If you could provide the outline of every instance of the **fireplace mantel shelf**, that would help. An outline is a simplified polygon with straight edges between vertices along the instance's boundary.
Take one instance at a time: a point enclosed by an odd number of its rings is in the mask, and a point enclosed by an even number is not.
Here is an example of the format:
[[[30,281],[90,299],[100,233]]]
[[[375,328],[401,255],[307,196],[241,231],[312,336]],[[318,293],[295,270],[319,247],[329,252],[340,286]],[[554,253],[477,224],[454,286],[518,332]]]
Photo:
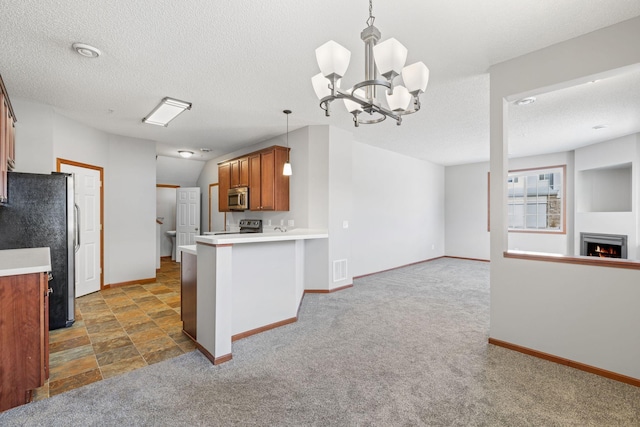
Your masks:
[[[640,270],[640,261],[636,261],[632,260],[615,258],[602,258],[587,256],[573,256],[557,254],[535,252],[510,250],[503,253],[505,258],[509,258],[539,261],[586,265],[615,268],[632,269]]]

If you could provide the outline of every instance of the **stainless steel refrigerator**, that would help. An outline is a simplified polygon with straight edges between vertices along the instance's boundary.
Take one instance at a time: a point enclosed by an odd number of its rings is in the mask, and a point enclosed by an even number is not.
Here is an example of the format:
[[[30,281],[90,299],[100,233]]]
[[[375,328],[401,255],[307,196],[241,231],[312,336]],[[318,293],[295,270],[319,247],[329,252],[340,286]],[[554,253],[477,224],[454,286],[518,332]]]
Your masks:
[[[35,174],[8,172],[8,202],[0,207],[0,249],[12,249],[38,247],[50,247],[52,269],[49,283],[49,287],[53,290],[49,297],[49,324],[51,330],[71,326],[75,319],[75,255],[78,239],[77,208],[74,202],[74,182],[73,175],[64,173]]]

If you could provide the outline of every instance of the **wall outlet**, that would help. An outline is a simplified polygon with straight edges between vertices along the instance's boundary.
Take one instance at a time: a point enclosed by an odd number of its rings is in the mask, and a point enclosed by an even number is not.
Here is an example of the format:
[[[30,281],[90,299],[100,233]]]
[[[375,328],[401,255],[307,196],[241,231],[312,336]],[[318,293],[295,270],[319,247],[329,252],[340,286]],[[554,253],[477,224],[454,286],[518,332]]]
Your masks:
[[[342,223],[343,229],[347,229],[349,228],[349,224],[348,220],[343,220],[343,225]]]
[[[270,218],[267,222],[267,225],[269,226],[273,225],[271,224],[271,220]]]
[[[280,222],[280,226],[284,226],[284,219],[281,219]]]
[[[294,227],[294,221],[293,219],[289,219],[288,222],[288,226],[290,227]]]
[[[435,250],[435,244],[432,244],[432,250]]]

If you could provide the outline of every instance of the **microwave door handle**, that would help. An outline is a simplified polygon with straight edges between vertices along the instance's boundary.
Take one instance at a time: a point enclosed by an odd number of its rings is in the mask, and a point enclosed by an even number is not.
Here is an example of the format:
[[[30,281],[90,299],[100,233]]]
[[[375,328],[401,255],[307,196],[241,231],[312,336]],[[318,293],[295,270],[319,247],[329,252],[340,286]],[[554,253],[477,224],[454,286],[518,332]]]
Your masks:
[[[240,206],[245,206],[245,194],[243,193],[242,192],[239,196]]]

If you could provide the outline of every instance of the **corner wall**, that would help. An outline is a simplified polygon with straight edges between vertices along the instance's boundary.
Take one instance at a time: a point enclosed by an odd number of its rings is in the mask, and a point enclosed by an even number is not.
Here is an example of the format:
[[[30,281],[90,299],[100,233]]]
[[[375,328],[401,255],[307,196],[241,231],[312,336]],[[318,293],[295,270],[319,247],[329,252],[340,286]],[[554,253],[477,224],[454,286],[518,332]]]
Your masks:
[[[76,122],[55,112],[53,107],[18,98],[12,100],[18,119],[16,134],[16,171],[48,174],[56,169],[56,157],[102,167],[104,168],[104,285],[155,278],[156,265],[155,208],[155,142],[109,134]]]
[[[640,311],[636,308],[640,297],[640,271],[613,268],[505,258],[503,254],[507,247],[506,187],[508,134],[507,101],[608,76],[623,67],[637,67],[640,63],[640,51],[635,44],[627,41],[640,39],[640,17],[638,17],[491,67],[490,126],[491,146],[491,264],[490,337],[616,373],[640,379],[640,338],[637,327],[640,323]]]

